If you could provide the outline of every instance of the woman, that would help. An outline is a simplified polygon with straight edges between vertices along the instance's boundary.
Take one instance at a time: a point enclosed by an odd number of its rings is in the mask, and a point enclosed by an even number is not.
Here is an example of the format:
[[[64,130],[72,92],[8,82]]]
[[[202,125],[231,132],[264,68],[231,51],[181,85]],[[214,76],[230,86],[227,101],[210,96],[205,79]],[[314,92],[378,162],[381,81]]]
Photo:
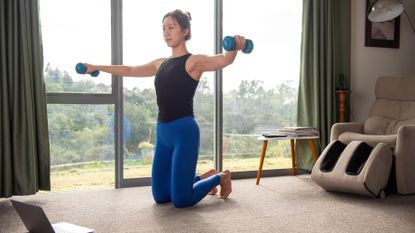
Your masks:
[[[167,46],[172,47],[172,56],[167,58],[160,58],[143,65],[135,66],[102,66],[88,65],[87,72],[89,73],[98,70],[121,76],[140,77],[146,77],[155,76],[155,86],[158,105],[159,109],[157,125],[157,135],[155,152],[152,171],[152,188],[154,200],[158,203],[171,202],[178,208],[189,207],[197,203],[209,193],[213,195],[217,191],[216,186],[220,185],[220,197],[226,199],[232,191],[231,182],[231,173],[227,170],[219,173],[213,169],[199,176],[195,176],[199,149],[200,132],[198,124],[194,118],[193,107],[193,98],[200,78],[204,71],[214,71],[225,67],[233,62],[239,50],[245,47],[245,39],[241,36],[235,36],[236,44],[236,50],[212,56],[190,54],[186,47],[186,41],[191,38],[190,15],[179,10],[175,10],[166,14],[163,18],[163,36]]]

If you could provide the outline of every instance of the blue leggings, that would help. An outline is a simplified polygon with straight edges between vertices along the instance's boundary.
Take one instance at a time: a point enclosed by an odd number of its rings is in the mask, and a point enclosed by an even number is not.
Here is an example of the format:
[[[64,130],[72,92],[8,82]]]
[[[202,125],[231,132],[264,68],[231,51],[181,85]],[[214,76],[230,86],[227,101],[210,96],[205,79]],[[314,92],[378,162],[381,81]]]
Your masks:
[[[155,153],[152,166],[152,189],[153,197],[156,203],[172,202],[177,208],[181,208],[193,206],[206,196],[214,187],[220,184],[220,176],[217,174],[202,180],[196,174],[196,169],[200,140],[199,126],[193,116],[188,116],[166,123],[157,121],[157,135]]]

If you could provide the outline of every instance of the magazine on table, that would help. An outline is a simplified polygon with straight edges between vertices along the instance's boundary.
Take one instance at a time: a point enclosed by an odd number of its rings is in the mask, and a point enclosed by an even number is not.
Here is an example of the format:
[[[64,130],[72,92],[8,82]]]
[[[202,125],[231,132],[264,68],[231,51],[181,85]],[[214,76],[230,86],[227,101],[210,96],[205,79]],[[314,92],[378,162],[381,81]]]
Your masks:
[[[292,137],[311,136],[319,136],[319,133],[316,127],[284,127],[275,131],[263,133],[262,136],[269,138],[282,137]]]
[[[319,132],[316,127],[284,127],[278,131],[283,134],[287,134],[287,136],[315,136],[319,135]]]

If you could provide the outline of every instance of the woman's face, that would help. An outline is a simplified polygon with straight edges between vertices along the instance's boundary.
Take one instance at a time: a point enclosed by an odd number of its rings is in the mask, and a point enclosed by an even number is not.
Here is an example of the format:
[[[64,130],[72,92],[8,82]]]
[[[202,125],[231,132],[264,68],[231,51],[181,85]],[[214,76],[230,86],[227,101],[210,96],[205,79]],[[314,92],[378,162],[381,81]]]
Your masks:
[[[168,46],[173,48],[180,44],[180,43],[185,41],[185,37],[187,33],[188,29],[182,30],[180,26],[177,22],[173,17],[169,16],[164,19],[163,24],[163,35],[164,39]]]

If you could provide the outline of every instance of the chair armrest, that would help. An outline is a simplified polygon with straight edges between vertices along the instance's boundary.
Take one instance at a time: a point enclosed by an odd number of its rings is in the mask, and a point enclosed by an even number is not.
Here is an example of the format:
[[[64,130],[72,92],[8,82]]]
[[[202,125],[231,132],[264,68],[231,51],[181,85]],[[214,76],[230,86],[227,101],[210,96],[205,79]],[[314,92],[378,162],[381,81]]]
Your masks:
[[[399,127],[397,131],[398,139],[398,141],[400,137],[401,141],[403,139],[408,141],[409,142],[415,140],[415,124],[411,124],[413,125],[403,125]]]
[[[395,154],[401,156],[409,156],[415,153],[415,125],[403,125],[398,128],[397,132],[396,149]],[[409,162],[413,162],[414,158],[410,158],[411,161],[407,161]]]
[[[336,123],[332,126],[331,130],[330,141],[337,140],[338,140],[339,135],[344,132],[348,132],[363,133],[363,125],[365,125],[361,122],[349,122],[345,123]]]
[[[396,176],[398,192],[401,194],[415,194],[415,162],[414,164],[415,156],[415,125],[403,125],[398,128],[395,152],[395,158]]]

